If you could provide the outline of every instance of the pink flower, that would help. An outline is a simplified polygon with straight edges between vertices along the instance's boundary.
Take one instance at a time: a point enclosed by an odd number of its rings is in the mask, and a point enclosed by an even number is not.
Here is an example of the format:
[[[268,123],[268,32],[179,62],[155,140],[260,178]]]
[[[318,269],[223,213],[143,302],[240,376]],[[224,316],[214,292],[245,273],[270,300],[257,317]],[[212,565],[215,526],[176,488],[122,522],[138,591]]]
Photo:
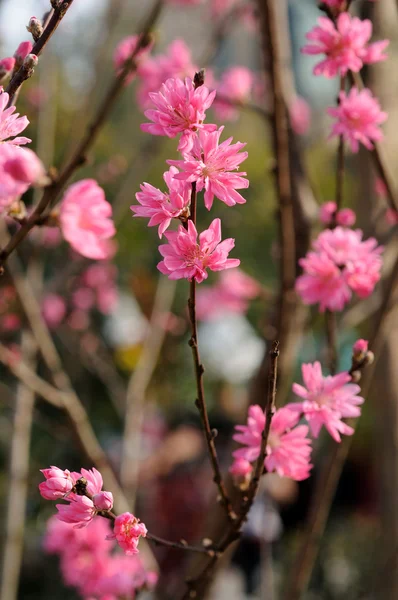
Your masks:
[[[300,96],[296,96],[291,103],[289,107],[289,114],[291,126],[293,131],[298,135],[303,135],[307,134],[310,128],[311,124],[311,110],[310,106],[306,100]]]
[[[87,489],[90,495],[95,496],[93,495],[98,494],[102,491],[103,481],[101,473],[93,467],[91,470],[81,469],[81,475],[87,482]]]
[[[200,320],[211,320],[220,316],[227,312],[238,314],[244,314],[248,309],[249,301],[258,296],[261,290],[260,284],[245,273],[238,269],[222,272],[217,285],[201,287],[197,292],[196,302],[197,308],[197,315]]]
[[[348,0],[322,0],[322,3],[331,8],[342,9],[346,6],[346,1]]]
[[[2,81],[11,74],[14,68],[16,63],[15,58],[11,57],[9,57],[0,60],[0,81]]]
[[[43,316],[46,322],[49,327],[54,328],[58,326],[62,322],[65,317],[66,313],[66,302],[60,295],[51,293],[46,295],[43,299],[41,308]]]
[[[108,511],[112,510],[113,506],[113,493],[105,491],[101,491],[93,496],[93,502],[97,510],[103,510]]]
[[[194,73],[198,71],[197,66],[193,64],[190,50],[183,40],[176,39],[167,47],[166,53],[154,57],[150,57],[138,65],[138,73],[140,81],[140,86],[138,90],[138,102],[142,108],[147,108],[151,103],[149,96],[150,92],[157,92],[165,81],[171,78],[179,78],[192,77]]]
[[[188,221],[188,230],[180,225],[177,232],[166,233],[165,235],[169,243],[159,247],[159,251],[164,258],[158,265],[158,269],[164,274],[168,275],[169,279],[178,279],[185,278],[192,282],[194,278],[198,284],[208,277],[207,270],[217,271],[237,267],[241,262],[237,259],[231,259],[227,258],[235,243],[231,237],[221,242],[221,219],[215,219],[207,230],[203,231],[199,236],[199,245],[197,241],[197,229],[191,220]]]
[[[334,215],[337,209],[337,204],[334,202],[330,201],[321,205],[321,206],[319,210],[319,219],[323,224],[328,225],[332,223]]]
[[[74,291],[72,295],[72,301],[75,308],[83,310],[88,310],[92,308],[95,302],[95,295],[94,291],[90,288],[84,287],[80,287]]]
[[[360,357],[368,352],[368,346],[369,342],[363,339],[359,339],[354,343],[353,348],[353,355],[356,357]]]
[[[163,193],[158,189],[147,183],[141,184],[141,191],[136,194],[136,198],[141,206],[132,205],[130,208],[135,213],[134,217],[148,217],[150,220],[147,226],[154,226],[159,225],[158,232],[160,238],[169,226],[173,218],[178,218],[182,216],[188,217],[189,213],[189,203],[190,205],[192,185],[184,181],[179,181],[173,177],[179,172],[175,167],[170,167],[169,171],[165,172],[163,176],[165,182],[168,188],[168,193]]]
[[[243,476],[250,475],[253,469],[253,468],[250,462],[242,458],[236,458],[233,463],[229,469],[229,471],[232,475],[239,476]]]
[[[148,94],[156,108],[145,111],[145,116],[154,123],[146,123],[141,125],[142,130],[154,135],[166,136],[172,138],[182,134],[178,147],[179,152],[190,152],[197,131],[204,128],[212,130],[216,129],[216,125],[203,125],[206,115],[206,111],[212,105],[216,92],[210,92],[208,88],[203,85],[195,89],[193,82],[188,76],[183,83],[181,79],[170,78],[163,84],[158,92]]]
[[[356,215],[355,213],[352,209],[346,208],[337,212],[336,217],[336,221],[338,225],[345,227],[350,227],[354,225],[356,221]]]
[[[21,66],[25,58],[29,55],[30,55],[33,48],[33,44],[29,41],[24,41],[26,42],[21,42],[18,47],[14,54],[14,57],[16,61],[18,68]]]
[[[302,365],[302,374],[305,386],[294,383],[292,388],[294,393],[305,401],[287,405],[291,409],[304,414],[309,424],[313,436],[317,438],[323,424],[335,441],[341,442],[340,434],[350,435],[354,432],[353,428],[344,423],[341,419],[346,418],[358,417],[362,413],[359,407],[365,400],[357,395],[360,391],[360,386],[350,383],[351,377],[346,371],[333,376],[323,377],[320,362]]]
[[[142,48],[135,54],[139,38],[138,34],[124,38],[118,45],[115,50],[113,59],[115,69],[118,75],[122,74],[125,63],[135,55],[134,62],[138,65],[147,58],[152,48],[152,44],[146,46]],[[136,74],[135,72],[131,72],[125,79],[125,83],[128,84],[134,79]]]
[[[387,196],[387,188],[383,179],[379,178],[376,178],[374,188],[376,195],[381,198],[386,198]]]
[[[246,199],[235,190],[247,188],[249,184],[245,172],[234,172],[247,157],[248,152],[240,152],[247,144],[239,142],[231,145],[232,137],[219,144],[219,142],[223,127],[216,131],[212,132],[201,130],[199,136],[195,138],[192,150],[186,155],[184,160],[169,160],[168,163],[176,166],[183,171],[174,176],[179,179],[191,182],[196,181],[198,192],[205,188],[204,200],[206,208],[210,211],[215,196],[229,206],[246,203]]]
[[[5,92],[0,92],[0,141],[2,142],[6,141],[10,144],[21,145],[31,142],[30,138],[22,137],[15,137],[20,133],[28,126],[29,122],[26,116],[20,117],[19,113],[15,113],[16,109],[15,106],[6,107],[9,101],[9,94]],[[12,137],[13,139],[8,139]]]
[[[127,512],[116,517],[114,524],[114,534],[112,537],[116,538],[119,545],[125,552],[127,555],[139,553],[137,548],[140,536],[146,537],[147,529],[144,524],[139,521],[135,516]]]
[[[362,232],[358,230],[354,231],[340,227],[330,230],[324,230],[313,244],[314,250],[307,253],[306,257],[299,261],[305,273],[297,278],[296,289],[305,304],[314,304],[319,303],[321,312],[328,308],[333,311],[342,310],[351,297],[353,291],[362,298],[370,295],[379,279],[382,262],[380,255],[383,250],[374,238],[370,238],[366,241],[362,241]]]
[[[218,118],[222,120],[236,120],[239,115],[239,111],[233,103],[243,103],[249,100],[250,98],[254,82],[254,75],[252,71],[245,67],[241,66],[234,66],[229,68],[223,73],[220,81],[217,87],[217,96],[215,99],[213,107]]]
[[[13,202],[26,192],[32,184],[39,183],[44,175],[44,167],[33,151],[25,148],[21,148],[10,143],[0,143],[0,213],[9,209]]]
[[[97,259],[107,259],[112,251],[109,239],[115,235],[115,228],[111,219],[112,213],[111,205],[106,201],[104,192],[93,179],[85,179],[71,185],[65,193],[60,208],[60,225],[64,237],[78,253],[88,258]]]
[[[286,406],[276,411],[272,420],[268,440],[264,465],[268,472],[275,472],[282,477],[288,477],[298,481],[308,478],[312,466],[310,462],[311,449],[311,441],[307,437],[308,429],[307,425],[297,425],[300,415]],[[233,436],[234,440],[246,446],[232,452],[235,458],[242,458],[250,462],[256,461],[259,456],[262,435],[265,425],[265,414],[259,405],[251,405],[249,409],[247,425],[236,425],[237,433]]]
[[[62,470],[57,467],[53,466],[49,468],[41,470],[46,480],[38,485],[42,497],[48,500],[53,500],[62,498],[71,491],[76,482],[74,475],[68,470]]]
[[[61,521],[75,525],[75,527],[79,528],[87,526],[92,520],[96,514],[96,510],[93,501],[87,497],[73,494],[73,497],[68,498],[69,502],[66,504],[61,504],[55,505],[58,511],[57,518]]]
[[[380,105],[377,99],[373,97],[369,89],[365,89],[358,91],[356,87],[351,89],[348,95],[344,92],[340,92],[339,96],[340,104],[336,107],[332,107],[327,109],[328,114],[336,119],[330,137],[342,135],[349,144],[353,152],[358,152],[360,142],[368,149],[373,149],[372,142],[383,140],[383,134],[379,127],[382,123],[386,121],[388,114],[380,110]]]
[[[339,74],[343,76],[350,70],[354,72],[359,72],[365,64],[374,63],[384,60],[388,57],[383,53],[389,42],[385,40],[368,45],[372,32],[372,23],[368,20],[361,20],[356,17],[351,17],[349,13],[343,12],[337,18],[336,26],[328,17],[319,17],[317,26],[305,35],[311,43],[302,48],[302,53],[312,55],[325,54],[326,58],[315,66],[313,71],[315,75],[323,75],[330,78]]]

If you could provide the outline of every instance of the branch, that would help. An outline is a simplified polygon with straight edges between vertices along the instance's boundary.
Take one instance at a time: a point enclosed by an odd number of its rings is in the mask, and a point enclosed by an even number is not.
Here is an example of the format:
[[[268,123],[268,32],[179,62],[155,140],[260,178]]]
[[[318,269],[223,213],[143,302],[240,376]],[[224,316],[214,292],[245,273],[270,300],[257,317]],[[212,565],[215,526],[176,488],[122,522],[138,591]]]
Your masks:
[[[39,56],[42,52],[61,22],[69,8],[70,8],[74,0],[65,0],[60,4],[55,6],[53,13],[48,22],[40,38],[37,40],[32,49],[31,54]],[[33,74],[33,70],[26,65],[24,63],[11,79],[5,91],[9,94],[9,101],[8,106],[12,105],[15,96],[22,84]]]
[[[150,31],[160,14],[163,4],[163,0],[158,0],[145,23],[136,48],[130,59],[126,63],[121,73],[116,77],[92,121],[88,126],[84,135],[71,157],[54,181],[46,188],[40,201],[27,220],[13,236],[0,253],[0,267],[4,265],[9,256],[24,239],[41,218],[46,209],[54,205],[67,182],[77,169],[86,162],[86,155],[93,145],[99,134],[114,105],[125,86],[125,80],[128,75],[136,70],[135,59],[140,50],[148,44]]]

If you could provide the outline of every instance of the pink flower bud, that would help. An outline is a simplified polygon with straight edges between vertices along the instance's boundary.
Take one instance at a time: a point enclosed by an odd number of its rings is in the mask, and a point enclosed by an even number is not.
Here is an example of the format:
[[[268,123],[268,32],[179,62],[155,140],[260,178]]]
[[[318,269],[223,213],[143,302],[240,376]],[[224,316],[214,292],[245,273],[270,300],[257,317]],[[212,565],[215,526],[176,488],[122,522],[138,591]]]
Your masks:
[[[353,354],[356,359],[360,359],[364,357],[364,356],[368,351],[368,341],[363,339],[359,339],[354,343],[353,348]]]
[[[24,41],[26,42],[21,42],[18,47],[14,54],[14,57],[17,63],[18,67],[21,66],[25,58],[31,53],[33,46],[33,44],[29,41]]]
[[[381,178],[376,178],[374,189],[376,194],[379,198],[386,198],[387,196],[387,190],[386,186],[384,182]]]
[[[113,508],[113,496],[111,492],[103,491],[93,496],[93,503],[97,510],[103,510],[108,511]]]
[[[39,61],[38,57],[37,56],[33,54],[30,54],[26,56],[23,62],[24,66],[28,68],[29,69],[34,69],[37,65]]]
[[[41,494],[43,498],[50,500],[61,498],[71,491],[75,483],[75,482],[69,470],[62,470],[57,467],[53,466],[50,468],[41,470],[46,480],[39,484],[40,495]]]
[[[9,159],[5,161],[3,167],[5,172],[9,174],[14,180],[31,185],[32,183],[36,183],[44,179],[45,171],[43,164],[34,152],[28,149],[22,149],[18,152],[15,152]]]
[[[39,39],[43,32],[43,26],[40,20],[34,16],[30,18],[28,26],[26,27],[27,31],[31,33],[34,40],[35,42]]]
[[[64,299],[60,296],[56,294],[49,294],[43,299],[42,306],[42,313],[44,318],[46,322],[49,327],[54,328],[58,326],[63,320],[65,316],[66,312],[66,304]]]
[[[1,60],[0,61],[0,81],[1,81],[11,74],[10,73],[13,71],[15,64],[15,58],[11,57],[8,57]]]
[[[249,461],[245,459],[241,458],[236,458],[233,463],[229,469],[229,471],[233,478],[234,483],[243,490],[247,488],[249,484],[251,475],[253,468]]]
[[[348,208],[346,208],[337,212],[336,219],[337,224],[346,227],[350,227],[354,225],[356,220],[356,215],[354,211]]]
[[[329,225],[332,221],[334,213],[336,212],[337,206],[335,202],[330,201],[325,203],[320,207],[319,212],[319,220],[325,225]]]

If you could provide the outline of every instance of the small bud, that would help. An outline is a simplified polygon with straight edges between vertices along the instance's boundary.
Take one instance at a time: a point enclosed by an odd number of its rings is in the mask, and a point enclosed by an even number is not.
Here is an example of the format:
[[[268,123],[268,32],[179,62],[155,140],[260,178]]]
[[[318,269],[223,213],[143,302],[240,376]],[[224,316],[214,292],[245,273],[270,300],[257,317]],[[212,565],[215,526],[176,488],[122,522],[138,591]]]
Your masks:
[[[15,66],[15,58],[11,57],[10,57],[0,60],[0,82],[2,82],[5,78],[9,76],[13,70]]]
[[[39,60],[37,56],[33,54],[30,54],[26,56],[23,62],[23,64],[27,69],[32,70],[37,66]]]
[[[373,352],[372,351],[368,351],[366,356],[365,363],[367,365],[371,365],[374,361],[375,357]]]
[[[23,221],[27,216],[27,210],[25,205],[23,201],[21,200],[15,200],[11,205],[7,212],[8,216],[18,221]]]
[[[356,363],[360,363],[363,361],[367,354],[368,350],[368,341],[363,339],[358,339],[354,344],[352,349],[353,353],[353,358],[355,362]]]
[[[208,548],[213,546],[213,541],[209,538],[204,538],[202,541],[202,543],[203,547]]]
[[[31,53],[33,46],[33,44],[29,41],[24,41],[26,42],[21,42],[18,47],[14,54],[14,57],[16,61],[16,66],[19,68],[22,64],[25,58]]]
[[[361,372],[358,370],[356,370],[351,373],[351,378],[353,383],[357,383],[360,381],[361,377]]]
[[[218,435],[218,430],[214,428],[211,431],[212,438],[215,439]]]
[[[356,219],[356,215],[354,211],[348,208],[345,208],[337,212],[336,217],[336,221],[338,225],[345,227],[352,227],[355,223]]]
[[[193,82],[194,84],[195,90],[203,85],[204,85],[205,79],[205,71],[206,70],[202,69],[201,70],[195,73]]]
[[[243,491],[247,489],[249,485],[252,471],[253,469],[252,465],[247,460],[240,458],[234,460],[234,462],[229,469],[229,473],[232,475],[234,483],[237,486]]]
[[[96,509],[108,511],[112,509],[113,505],[113,496],[111,492],[103,491],[94,495],[92,499]]]
[[[26,27],[27,31],[31,33],[33,38],[35,42],[40,38],[43,32],[43,26],[40,20],[34,16],[30,18],[28,26]]]

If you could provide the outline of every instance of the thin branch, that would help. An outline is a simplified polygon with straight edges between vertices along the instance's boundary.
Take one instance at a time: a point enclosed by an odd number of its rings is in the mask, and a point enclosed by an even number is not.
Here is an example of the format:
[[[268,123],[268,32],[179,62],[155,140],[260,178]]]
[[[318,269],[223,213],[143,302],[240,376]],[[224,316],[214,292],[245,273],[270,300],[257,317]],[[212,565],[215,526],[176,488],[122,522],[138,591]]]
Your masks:
[[[135,58],[140,51],[149,41],[149,34],[161,11],[163,0],[157,0],[144,26],[137,45],[131,57],[126,63],[121,73],[116,77],[93,119],[87,128],[83,137],[69,160],[56,178],[45,190],[41,199],[27,220],[13,236],[0,253],[0,267],[3,266],[9,256],[24,239],[41,218],[46,209],[51,208],[57,200],[64,187],[74,172],[86,162],[86,156],[96,140],[104,124],[125,86],[125,78],[136,69]]]
[[[327,340],[328,352],[328,363],[330,372],[333,376],[336,372],[337,368],[338,357],[337,346],[337,327],[336,316],[335,312],[326,309],[325,316],[325,324]]]
[[[28,491],[28,478],[31,434],[35,395],[30,388],[20,383],[16,392],[15,413],[11,446],[10,479],[7,485],[8,494],[6,524],[0,595],[0,600],[17,600],[18,589],[24,542],[24,533],[26,517],[26,506]],[[36,351],[36,345],[28,332],[22,332],[22,354],[28,366],[34,367]]]
[[[208,556],[213,557],[217,555],[217,551],[211,548],[207,548],[204,546],[194,546],[188,545],[183,539],[179,542],[175,542],[164,539],[154,535],[148,532],[145,538],[153,542],[158,546],[162,546],[175,549],[183,550],[207,555]]]
[[[48,22],[40,38],[37,40],[32,49],[31,54],[39,56],[42,52],[61,22],[69,8],[70,8],[74,0],[65,0],[53,9],[53,13]],[[24,63],[11,79],[7,87],[6,92],[10,95],[8,107],[12,105],[15,96],[21,86],[32,74],[33,70],[26,65]]]

